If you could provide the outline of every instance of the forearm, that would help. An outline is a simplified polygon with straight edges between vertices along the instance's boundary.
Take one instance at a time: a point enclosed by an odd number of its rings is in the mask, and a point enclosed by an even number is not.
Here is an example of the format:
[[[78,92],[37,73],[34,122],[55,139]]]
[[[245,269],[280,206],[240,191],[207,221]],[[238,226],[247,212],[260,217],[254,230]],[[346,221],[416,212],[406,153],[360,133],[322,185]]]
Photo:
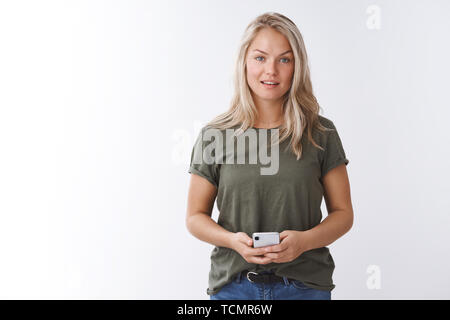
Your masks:
[[[318,225],[313,228],[306,231],[305,232],[309,235],[308,248],[307,250],[324,247],[329,245],[349,231],[351,229],[353,222],[353,213],[345,210],[337,210],[328,214],[328,216]]]
[[[186,222],[187,228],[192,235],[199,239],[203,241],[219,247],[224,247],[231,248],[231,238],[232,232],[228,231],[216,223],[211,217],[206,214],[202,213],[198,213],[190,217]]]

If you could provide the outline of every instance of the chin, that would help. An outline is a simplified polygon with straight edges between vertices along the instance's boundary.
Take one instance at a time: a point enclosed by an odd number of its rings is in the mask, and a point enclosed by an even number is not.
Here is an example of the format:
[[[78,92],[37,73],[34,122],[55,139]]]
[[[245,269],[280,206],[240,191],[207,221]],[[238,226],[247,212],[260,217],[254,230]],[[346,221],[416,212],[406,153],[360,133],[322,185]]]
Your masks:
[[[258,94],[258,95],[260,99],[269,100],[277,101],[278,100],[281,98],[282,98],[283,95],[275,94],[277,95],[273,94]]]

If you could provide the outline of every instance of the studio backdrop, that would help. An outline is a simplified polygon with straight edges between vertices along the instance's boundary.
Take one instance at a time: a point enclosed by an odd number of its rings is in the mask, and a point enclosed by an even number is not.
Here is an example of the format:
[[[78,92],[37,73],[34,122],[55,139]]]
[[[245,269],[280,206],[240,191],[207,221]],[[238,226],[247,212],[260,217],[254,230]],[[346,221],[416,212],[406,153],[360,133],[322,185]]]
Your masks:
[[[448,81],[450,48],[448,39],[450,2],[444,0],[346,1],[168,1],[0,1],[0,299],[206,299],[212,246],[190,235],[185,223],[191,150],[202,126],[229,108],[233,91],[233,67],[240,39],[248,23],[263,12],[280,12],[295,22],[304,39],[310,66],[313,89],[322,110],[320,114],[333,121],[341,137],[347,158],[354,218],[352,229],[329,247],[335,263],[333,299],[450,299],[450,232],[449,168],[450,150]],[[215,204],[212,217],[217,221],[219,213]],[[328,215],[324,201],[321,208],[324,218]]]

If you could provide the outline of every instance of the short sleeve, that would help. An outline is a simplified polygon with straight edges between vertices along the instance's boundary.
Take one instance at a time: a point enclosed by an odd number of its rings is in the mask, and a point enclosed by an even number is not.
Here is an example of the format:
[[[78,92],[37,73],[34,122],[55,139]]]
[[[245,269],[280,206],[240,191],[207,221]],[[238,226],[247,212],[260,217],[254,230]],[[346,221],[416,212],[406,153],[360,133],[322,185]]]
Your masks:
[[[205,129],[203,127],[201,131],[197,137],[195,142],[191,153],[190,166],[188,172],[192,174],[196,174],[206,179],[217,188],[219,184],[219,176],[220,164],[214,162],[210,164],[208,162],[203,155],[205,149],[212,141],[204,141],[203,136]]]
[[[332,169],[342,164],[348,165],[349,161],[346,156],[342,143],[334,123],[331,120],[330,123],[327,127],[333,130],[326,132],[325,146],[321,146],[326,150],[324,150],[321,165],[321,179]]]

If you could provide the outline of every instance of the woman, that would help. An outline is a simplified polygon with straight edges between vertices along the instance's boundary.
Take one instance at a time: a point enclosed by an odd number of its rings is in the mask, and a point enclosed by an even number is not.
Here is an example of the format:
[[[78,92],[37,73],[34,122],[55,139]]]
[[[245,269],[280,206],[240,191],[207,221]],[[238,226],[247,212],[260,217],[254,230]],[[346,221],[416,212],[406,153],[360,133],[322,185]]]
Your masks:
[[[203,127],[193,147],[189,172],[191,176],[188,198],[186,225],[190,233],[199,239],[215,246],[211,255],[211,267],[207,292],[211,299],[331,299],[331,291],[335,286],[332,280],[334,262],[327,246],[349,231],[353,223],[353,212],[346,166],[348,162],[340,138],[332,121],[318,114],[320,107],[313,93],[306,51],[300,32],[291,20],[279,13],[267,13],[257,17],[247,27],[240,46],[235,71],[235,92],[230,109]],[[258,163],[239,163],[223,161],[223,146],[214,144],[215,162],[205,161],[204,155],[212,143],[222,142],[228,130],[234,130],[233,138],[254,130],[261,153],[261,145],[271,133],[271,152],[279,166],[267,174],[262,174],[263,165]],[[255,249],[251,235],[255,232],[280,232],[280,243]],[[233,159],[234,140],[230,142],[228,134],[226,160]],[[219,214],[217,223],[210,218],[216,197]],[[324,196],[329,215],[322,222],[321,203]],[[250,159],[256,149],[245,146],[244,155]],[[278,145],[279,153],[273,148]]]

